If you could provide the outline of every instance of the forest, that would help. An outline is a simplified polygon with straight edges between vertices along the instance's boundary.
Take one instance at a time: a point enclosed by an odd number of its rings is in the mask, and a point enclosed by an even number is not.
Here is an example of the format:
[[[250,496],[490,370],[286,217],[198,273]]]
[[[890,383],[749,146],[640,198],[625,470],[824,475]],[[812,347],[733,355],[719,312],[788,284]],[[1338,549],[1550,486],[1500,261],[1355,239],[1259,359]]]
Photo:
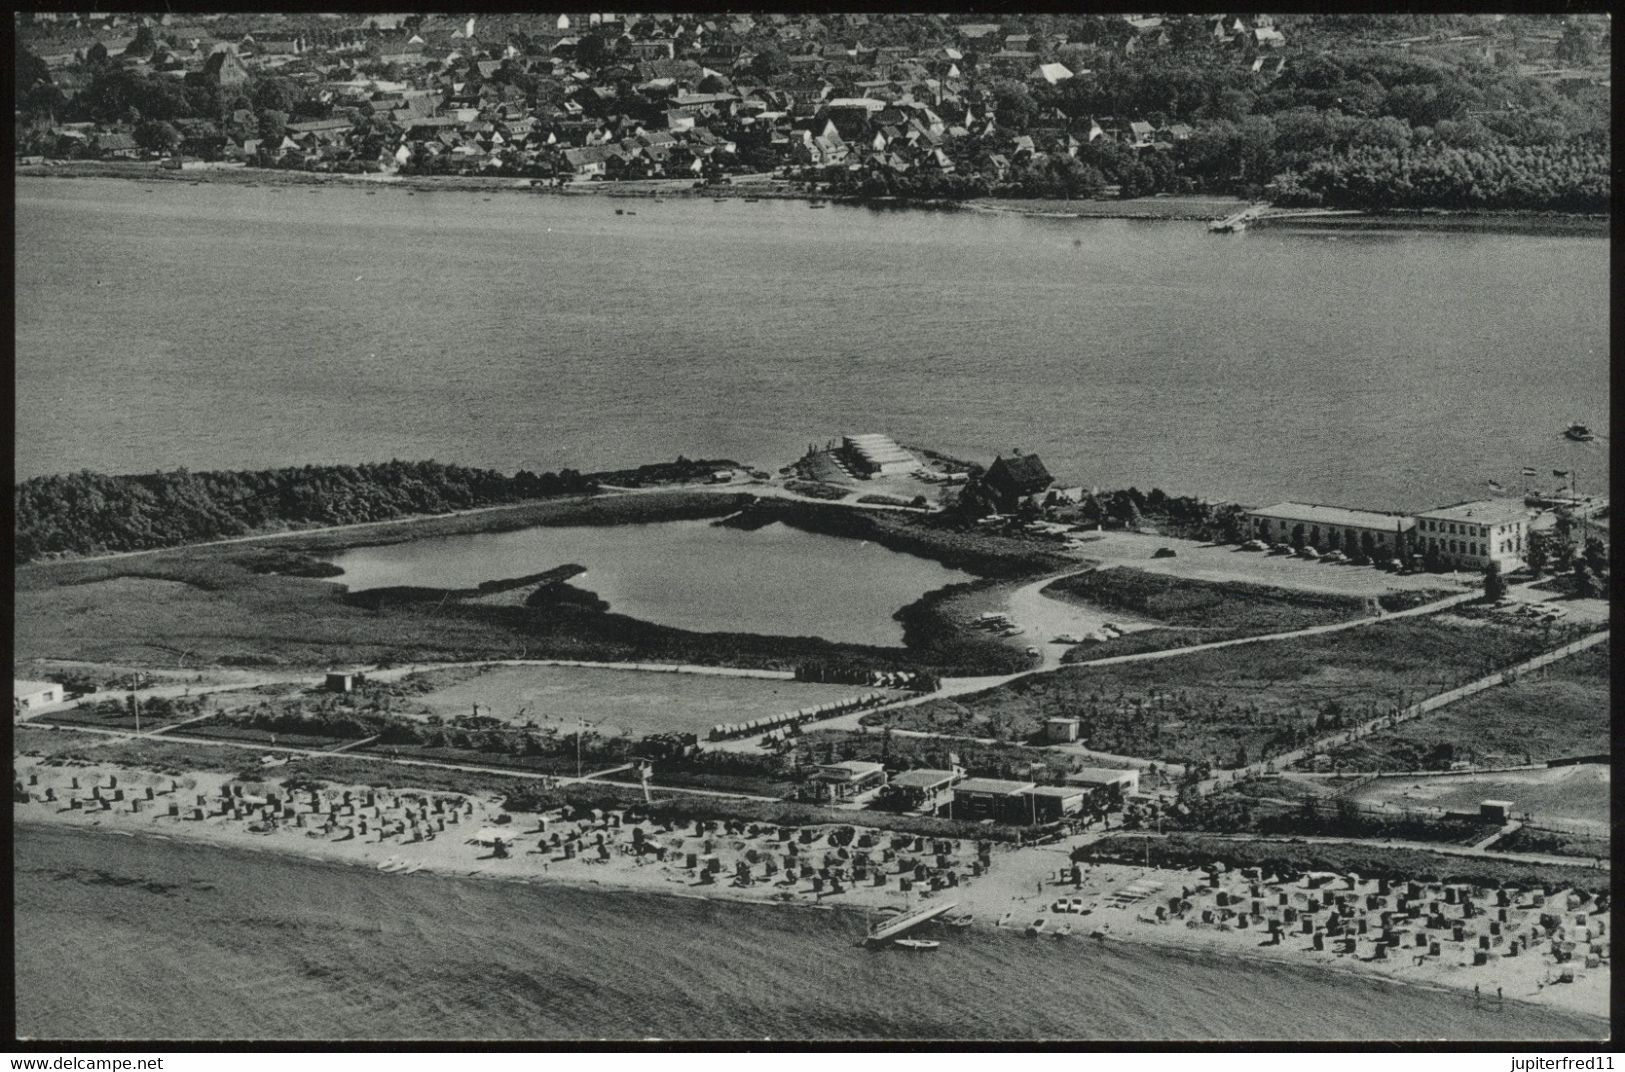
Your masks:
[[[46,556],[147,550],[305,526],[343,525],[462,510],[593,491],[597,483],[571,469],[538,474],[522,470],[510,477],[498,471],[429,462],[395,461],[355,466],[307,466],[258,471],[165,472],[113,476],[90,472],[27,479],[14,488],[14,560],[18,565]]]

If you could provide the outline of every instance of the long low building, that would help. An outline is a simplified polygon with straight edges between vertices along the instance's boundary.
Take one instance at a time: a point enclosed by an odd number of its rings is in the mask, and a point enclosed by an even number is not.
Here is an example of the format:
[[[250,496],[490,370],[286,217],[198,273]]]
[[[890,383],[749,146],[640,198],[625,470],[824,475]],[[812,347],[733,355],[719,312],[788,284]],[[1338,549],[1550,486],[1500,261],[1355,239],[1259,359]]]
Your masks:
[[[1340,550],[1344,552],[1393,557],[1409,551],[1416,519],[1406,515],[1361,510],[1325,505],[1284,502],[1272,506],[1247,510],[1243,515],[1248,535],[1266,542],[1309,546],[1321,550]]]
[[[920,466],[919,460],[910,452],[885,435],[881,434],[843,435],[843,451],[857,472],[866,476],[900,474],[912,472]]]

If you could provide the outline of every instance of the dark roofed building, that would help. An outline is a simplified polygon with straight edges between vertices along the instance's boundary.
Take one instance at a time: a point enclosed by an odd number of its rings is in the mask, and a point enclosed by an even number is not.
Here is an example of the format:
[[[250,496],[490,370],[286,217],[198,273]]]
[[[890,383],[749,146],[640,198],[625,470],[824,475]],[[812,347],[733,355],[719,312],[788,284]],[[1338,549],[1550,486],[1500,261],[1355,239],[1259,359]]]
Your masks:
[[[1018,454],[1007,457],[1000,456],[990,466],[984,479],[985,486],[997,497],[1001,509],[1010,509],[1023,498],[1041,493],[1052,485],[1054,479],[1036,454]]]
[[[236,53],[228,47],[222,47],[207,58],[201,72],[203,79],[210,83],[226,87],[241,86],[249,80],[249,73]]]

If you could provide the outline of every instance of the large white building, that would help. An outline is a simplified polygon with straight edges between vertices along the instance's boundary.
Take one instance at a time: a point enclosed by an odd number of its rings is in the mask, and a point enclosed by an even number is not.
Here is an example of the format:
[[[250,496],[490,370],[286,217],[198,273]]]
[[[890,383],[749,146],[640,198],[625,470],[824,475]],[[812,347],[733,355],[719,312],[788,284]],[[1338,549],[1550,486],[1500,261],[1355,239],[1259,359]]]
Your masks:
[[[14,714],[20,714],[61,702],[64,698],[63,686],[53,682],[14,680]]]
[[[920,466],[919,460],[911,453],[884,434],[843,435],[843,451],[859,473],[866,476],[904,474],[912,472]]]
[[[1248,535],[1268,542],[1310,546],[1322,551],[1336,549],[1349,554],[1362,553],[1372,557],[1393,558],[1407,551],[1408,535],[1415,526],[1415,520],[1409,516],[1314,504],[1286,502],[1272,506],[1248,510],[1243,514]]]
[[[1485,569],[1494,561],[1505,573],[1522,567],[1534,511],[1523,503],[1513,500],[1480,500],[1464,502],[1423,512],[1417,515],[1416,550],[1425,555],[1431,552],[1450,568]]]

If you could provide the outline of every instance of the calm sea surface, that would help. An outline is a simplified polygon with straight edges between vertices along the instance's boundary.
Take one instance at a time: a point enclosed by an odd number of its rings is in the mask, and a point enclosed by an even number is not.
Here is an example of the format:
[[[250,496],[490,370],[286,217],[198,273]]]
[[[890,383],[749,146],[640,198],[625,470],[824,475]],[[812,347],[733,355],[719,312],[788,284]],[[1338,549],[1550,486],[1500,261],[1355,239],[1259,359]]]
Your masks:
[[[1004,934],[953,932],[935,956],[870,953],[854,947],[864,922],[853,914],[373,872],[282,857],[91,832],[20,826],[16,831],[17,1030],[26,1038],[636,1038],[1245,1039],[1574,1039],[1603,1037],[1605,1022],[1522,1006],[1476,1011],[1465,997],[1302,968],[1183,955],[1142,947],[1028,941]]]
[[[570,582],[607,600],[613,611],[658,624],[696,631],[818,637],[844,642],[894,646],[902,642],[904,632],[892,613],[935,588],[974,579],[971,574],[870,543],[800,531],[778,523],[748,532],[701,520],[603,527],[534,527],[513,532],[464,535],[352,549],[331,558],[346,574],[336,579],[355,590],[400,585],[471,588],[483,581],[534,574],[564,564],[582,564],[589,571]]]
[[[20,178],[16,196],[17,474],[227,468],[426,457],[503,468],[602,467],[687,456],[725,456],[774,468],[842,431],[871,430],[979,460],[1016,446],[1038,451],[1062,480],[1263,501],[1286,497],[1411,510],[1480,493],[1489,478],[1516,488],[1520,467],[1577,469],[1583,490],[1606,485],[1606,447],[1568,444],[1557,432],[1574,420],[1605,430],[1608,418],[1608,243],[1601,237],[1267,229],[1223,239],[1196,223],[1076,221],[763,203],[378,191]]]

